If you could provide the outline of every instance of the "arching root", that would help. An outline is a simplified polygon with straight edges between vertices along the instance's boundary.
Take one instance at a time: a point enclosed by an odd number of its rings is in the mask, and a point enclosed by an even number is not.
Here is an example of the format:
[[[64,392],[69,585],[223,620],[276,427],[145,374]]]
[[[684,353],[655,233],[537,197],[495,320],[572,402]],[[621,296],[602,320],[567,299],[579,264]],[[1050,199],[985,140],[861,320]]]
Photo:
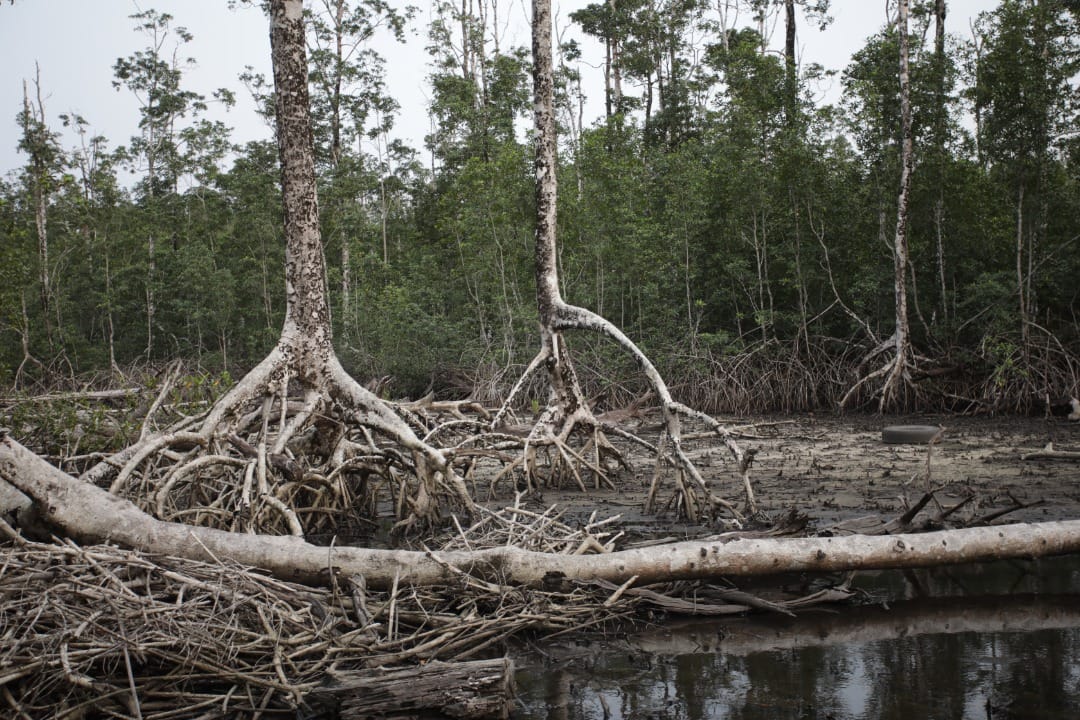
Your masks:
[[[439,520],[441,507],[452,507],[471,515],[475,507],[465,483],[454,469],[454,454],[422,440],[404,416],[351,378],[332,355],[316,363],[298,361],[293,347],[283,340],[269,356],[222,397],[200,423],[188,418],[176,429],[145,435],[138,443],[87,472],[84,478],[100,484],[111,480],[109,491],[129,497],[160,518],[249,532],[304,534],[336,531],[343,518],[370,523],[381,492],[395,496],[403,527],[430,526]]]
[[[547,407],[533,427],[526,442],[522,462],[527,480],[533,483],[539,474],[538,450],[547,450],[552,479],[559,470],[569,474],[585,492],[581,471],[593,472],[597,482],[610,482],[605,471],[605,458],[614,458],[617,464],[628,467],[623,456],[611,443],[607,435],[616,435],[650,450],[657,458],[647,511],[655,510],[655,499],[665,467],[674,470],[674,481],[681,501],[676,505],[679,511],[694,521],[721,512],[741,524],[748,516],[757,520],[765,519],[757,505],[749,475],[753,454],[742,449],[731,432],[715,419],[674,400],[665,382],[651,362],[631,340],[610,322],[586,309],[558,302],[555,307],[555,322],[540,351],[530,363],[492,420],[492,428],[498,428],[511,411],[510,407],[530,377],[542,367],[548,368],[551,391]],[[663,420],[660,442],[653,445],[628,432],[615,429],[613,425],[599,422],[588,407],[575,374],[561,332],[566,330],[588,330],[607,336],[633,357],[644,374],[659,404]],[[745,504],[743,512],[711,490],[709,484],[683,448],[682,422],[683,418],[702,423],[723,442],[735,461],[737,474],[742,482]],[[568,442],[574,433],[584,434],[587,439],[581,451],[574,450]]]

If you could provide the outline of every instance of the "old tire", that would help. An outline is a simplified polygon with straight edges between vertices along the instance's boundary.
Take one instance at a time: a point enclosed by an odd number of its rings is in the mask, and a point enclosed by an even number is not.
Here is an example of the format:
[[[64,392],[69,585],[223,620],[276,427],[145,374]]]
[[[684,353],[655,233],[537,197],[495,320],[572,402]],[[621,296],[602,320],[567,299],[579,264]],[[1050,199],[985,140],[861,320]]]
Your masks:
[[[883,428],[882,435],[882,442],[890,444],[927,444],[935,439],[944,431],[943,427],[932,425],[895,425]]]

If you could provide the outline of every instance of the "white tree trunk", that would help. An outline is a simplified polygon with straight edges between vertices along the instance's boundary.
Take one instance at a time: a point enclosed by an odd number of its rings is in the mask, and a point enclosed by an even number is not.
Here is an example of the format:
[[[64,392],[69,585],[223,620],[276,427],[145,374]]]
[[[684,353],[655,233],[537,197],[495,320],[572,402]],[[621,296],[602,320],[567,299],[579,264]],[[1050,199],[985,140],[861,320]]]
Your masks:
[[[906,284],[908,260],[908,227],[911,178],[914,166],[914,158],[910,90],[908,21],[909,0],[900,0],[898,26],[900,54],[899,69],[902,136],[901,153],[901,172],[894,243],[895,347],[895,360],[883,387],[880,405],[883,411],[893,405],[903,408],[906,404],[902,396],[910,379],[910,367],[911,349]]]
[[[915,360],[910,338],[906,281],[909,261],[908,238],[909,203],[914,161],[914,146],[910,94],[909,31],[909,0],[899,0],[897,31],[899,38],[899,79],[901,122],[901,171],[897,207],[897,216],[893,248],[894,271],[895,327],[892,337],[884,343],[884,347],[892,346],[895,354],[885,365],[862,377],[847,391],[839,403],[841,410],[845,408],[861,387],[878,378],[884,377],[879,399],[879,411],[906,410],[910,404],[911,396],[915,389],[911,373]],[[884,348],[879,346],[869,354],[864,362],[869,362]],[[884,211],[879,218],[884,220]],[[883,222],[878,224],[883,231]]]
[[[85,482],[72,478],[26,449],[5,433],[0,438],[0,477],[32,499],[43,521],[82,542],[109,542],[149,552],[201,560],[230,561],[262,569],[284,579],[318,583],[329,582],[331,573],[363,576],[369,588],[386,588],[398,582],[414,585],[447,584],[458,581],[462,571],[496,583],[542,586],[546,578],[579,581],[603,580],[621,584],[633,578],[640,584],[687,579],[711,579],[792,572],[825,572],[870,568],[904,568],[1080,552],[1080,520],[995,526],[919,534],[782,539],[727,539],[690,541],[597,555],[556,555],[522,550],[511,546],[475,551],[434,552],[315,546],[295,537],[238,534],[157,520],[139,510],[133,504]]]

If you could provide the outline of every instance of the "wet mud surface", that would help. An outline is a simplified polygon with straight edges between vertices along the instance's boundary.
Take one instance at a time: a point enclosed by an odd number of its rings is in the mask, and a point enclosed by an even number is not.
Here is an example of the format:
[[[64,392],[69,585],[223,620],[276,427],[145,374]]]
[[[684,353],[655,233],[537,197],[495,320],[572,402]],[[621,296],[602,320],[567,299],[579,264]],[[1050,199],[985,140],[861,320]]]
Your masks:
[[[635,632],[525,647],[517,651],[518,720],[614,720],[624,718],[860,719],[865,718],[1044,718],[1062,720],[1080,717],[1080,555],[903,571],[869,571],[829,578],[764,578],[749,590],[770,592],[791,583],[848,582],[860,595],[854,603],[801,611],[794,618],[760,613],[724,619],[666,617]],[[1080,451],[1080,424],[1040,418],[992,418],[851,416],[841,417],[758,418],[756,422],[728,421],[745,432],[740,444],[757,452],[751,475],[760,508],[776,519],[794,508],[809,518],[808,533],[841,532],[843,527],[872,527],[899,517],[930,489],[936,498],[915,517],[915,530],[939,527],[941,510],[960,505],[946,520],[952,526],[979,524],[1004,509],[1026,506],[995,518],[994,523],[1080,519],[1080,461],[1021,458],[1052,443],[1056,450]],[[620,526],[643,539],[695,537],[717,531],[718,523],[695,525],[641,512],[652,477],[652,458],[634,455],[634,473],[618,477],[616,490],[544,489],[542,503],[559,503],[569,517],[620,515]],[[726,450],[719,443],[695,441],[687,446],[709,483],[726,498],[742,502],[741,487]],[[884,425],[944,425],[944,437],[935,446],[883,444]],[[653,442],[648,419],[634,431]],[[670,479],[661,492],[661,503],[673,494]]]
[[[740,430],[742,447],[756,452],[750,476],[760,509],[777,519],[793,508],[810,518],[809,532],[831,532],[840,523],[850,527],[895,519],[932,489],[936,499],[914,521],[933,528],[935,515],[964,503],[947,517],[952,526],[982,523],[995,513],[1019,505],[1027,506],[1000,516],[994,522],[1031,522],[1080,518],[1080,461],[1056,459],[1021,459],[1053,442],[1055,450],[1080,451],[1080,423],[1038,418],[978,418],[945,416],[885,417],[875,415],[838,417],[775,417],[727,421],[728,426]],[[617,515],[633,535],[684,537],[717,530],[716,524],[696,526],[676,521],[671,508],[657,516],[642,513],[653,474],[653,459],[637,452],[632,458],[634,474],[624,472],[614,480],[618,491],[591,488],[585,496],[576,488],[546,488],[534,502],[565,507],[569,515]],[[687,442],[689,453],[717,493],[742,505],[742,489],[727,450],[716,440]],[[936,445],[883,443],[882,428],[888,425],[942,425],[945,434]],[[649,417],[631,431],[655,443],[657,430]],[[658,496],[661,507],[675,494],[672,480],[667,477]]]
[[[760,593],[803,582],[847,582],[861,593],[854,603],[800,611],[794,618],[762,613],[725,619],[668,617],[628,634],[539,645],[518,651],[516,720],[614,720],[644,718],[779,720],[956,719],[1041,718],[1063,720],[1080,717],[1080,555],[903,571],[869,571],[829,578],[764,578],[749,590]],[[1053,442],[1055,450],[1080,451],[1080,424],[1031,418],[861,417],[762,418],[748,428],[742,444],[757,451],[751,475],[759,504],[770,516],[780,517],[793,507],[809,517],[808,533],[838,532],[837,525],[892,521],[932,488],[942,509],[965,503],[948,518],[954,526],[974,523],[1018,503],[1028,506],[998,517],[994,522],[1032,522],[1080,518],[1080,461],[1021,458]],[[634,476],[619,478],[619,492],[544,491],[544,501],[564,504],[568,514],[620,514],[624,525],[645,538],[698,536],[717,529],[643,515],[642,506],[652,476],[651,459],[637,456]],[[728,499],[741,499],[739,483],[723,446],[691,444],[692,454],[711,484]],[[900,424],[944,425],[944,439],[932,447],[927,477],[928,446],[883,444],[882,427]],[[930,502],[915,519],[933,520],[940,509]]]

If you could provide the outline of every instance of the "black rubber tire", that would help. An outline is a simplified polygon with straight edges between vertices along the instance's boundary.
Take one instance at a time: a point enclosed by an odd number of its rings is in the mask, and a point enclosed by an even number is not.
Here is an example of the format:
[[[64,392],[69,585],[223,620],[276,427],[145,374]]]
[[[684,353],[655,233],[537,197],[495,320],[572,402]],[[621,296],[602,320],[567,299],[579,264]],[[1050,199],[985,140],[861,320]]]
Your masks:
[[[890,444],[927,444],[933,440],[943,431],[942,427],[931,425],[895,425],[883,427],[882,436],[882,442]]]

